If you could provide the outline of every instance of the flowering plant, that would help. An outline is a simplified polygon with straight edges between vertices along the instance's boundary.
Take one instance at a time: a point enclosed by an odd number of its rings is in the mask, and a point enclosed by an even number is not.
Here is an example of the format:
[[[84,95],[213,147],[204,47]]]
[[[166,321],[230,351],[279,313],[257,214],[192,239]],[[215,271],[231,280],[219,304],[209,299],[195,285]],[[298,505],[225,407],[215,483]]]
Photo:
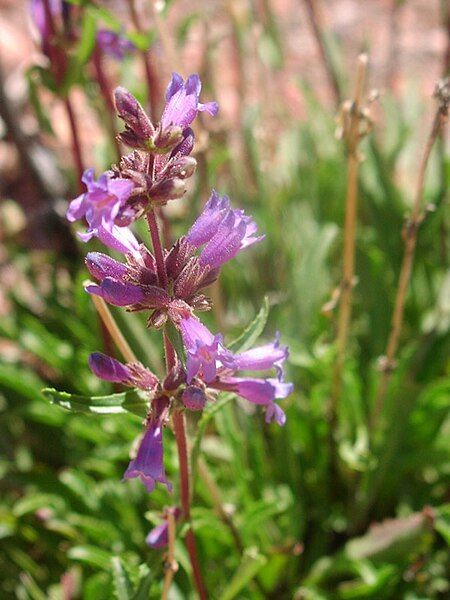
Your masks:
[[[181,510],[175,507],[170,514],[189,522],[189,476],[184,425],[184,410],[202,411],[208,403],[214,403],[220,391],[227,391],[265,409],[266,421],[284,425],[286,417],[277,400],[285,398],[292,392],[292,384],[284,382],[284,364],[288,356],[287,347],[280,345],[278,333],[273,342],[236,353],[225,345],[223,334],[212,334],[195,313],[210,310],[212,303],[204,290],[217,280],[222,266],[244,249],[262,240],[264,236],[258,235],[256,222],[242,210],[232,208],[230,200],[213,190],[201,213],[187,232],[166,249],[162,246],[158,224],[158,213],[167,203],[183,196],[186,191],[186,181],[195,173],[196,161],[192,154],[195,138],[191,125],[198,113],[204,111],[213,116],[219,111],[216,102],[200,103],[201,82],[197,75],[192,75],[185,81],[175,72],[167,89],[165,107],[159,124],[154,125],[134,96],[122,87],[115,90],[116,110],[126,126],[118,138],[133,150],[95,180],[93,169],[85,170],[82,180],[86,190],[71,202],[67,211],[69,222],[83,220],[88,229],[77,234],[84,243],[96,237],[108,248],[124,256],[122,261],[102,252],[88,252],[85,265],[96,282],[87,284],[85,290],[99,302],[124,307],[129,311],[144,311],[148,314],[147,325],[163,331],[167,371],[163,379],[133,358],[125,363],[99,352],[90,355],[89,366],[99,379],[134,388],[145,398],[146,415],[142,437],[137,450],[124,474],[124,479],[139,478],[150,493],[159,482],[172,491],[172,485],[166,476],[163,457],[163,432],[171,417],[178,447],[181,484]],[[150,250],[131,230],[134,221],[142,218],[147,219],[152,245]],[[194,537],[190,529],[186,541],[200,595],[204,595],[197,562]],[[167,522],[149,534],[148,543],[154,547],[161,547],[167,538]],[[273,374],[261,378],[253,374],[263,371]]]

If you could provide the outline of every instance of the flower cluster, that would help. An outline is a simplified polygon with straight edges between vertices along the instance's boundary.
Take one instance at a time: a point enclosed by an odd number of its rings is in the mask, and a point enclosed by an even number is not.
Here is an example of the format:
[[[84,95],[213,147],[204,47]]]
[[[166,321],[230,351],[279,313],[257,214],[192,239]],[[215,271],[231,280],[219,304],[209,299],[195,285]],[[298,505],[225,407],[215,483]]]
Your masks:
[[[229,198],[213,191],[202,212],[185,235],[176,240],[170,249],[157,248],[152,234],[153,252],[137,239],[129,226],[143,214],[155,220],[155,210],[185,192],[185,180],[194,173],[195,159],[190,156],[194,145],[194,134],[190,126],[198,113],[202,111],[215,115],[218,108],[215,102],[201,104],[200,99],[201,84],[197,75],[192,75],[185,81],[175,73],[166,93],[166,104],[159,124],[153,124],[138,101],[126,89],[118,88],[115,93],[117,112],[126,125],[119,138],[133,150],[118,164],[95,180],[93,170],[87,170],[82,178],[87,191],[71,202],[66,215],[70,221],[85,219],[87,230],[78,236],[85,242],[95,236],[107,247],[123,255],[121,261],[101,252],[88,252],[86,259],[87,268],[96,282],[87,285],[86,292],[99,296],[112,305],[125,307],[131,311],[147,311],[149,328],[176,327],[184,350],[179,351],[163,381],[140,363],[123,363],[97,352],[90,356],[89,365],[94,374],[104,380],[140,389],[148,395],[150,408],[139,447],[124,474],[124,479],[139,477],[150,493],[158,482],[172,488],[165,475],[163,456],[163,428],[168,422],[172,408],[202,410],[208,402],[214,402],[219,392],[226,391],[265,408],[266,421],[284,425],[286,416],[276,400],[285,398],[292,392],[292,384],[284,382],[284,364],[288,356],[287,346],[280,345],[278,334],[273,342],[241,352],[234,352],[226,347],[222,334],[213,335],[194,313],[211,308],[211,301],[205,294],[205,289],[216,280],[223,264],[265,237],[258,235],[256,222],[242,210],[232,208]],[[164,524],[158,527],[149,543],[156,547],[167,538],[167,528]],[[268,372],[266,377],[257,377],[258,372]]]

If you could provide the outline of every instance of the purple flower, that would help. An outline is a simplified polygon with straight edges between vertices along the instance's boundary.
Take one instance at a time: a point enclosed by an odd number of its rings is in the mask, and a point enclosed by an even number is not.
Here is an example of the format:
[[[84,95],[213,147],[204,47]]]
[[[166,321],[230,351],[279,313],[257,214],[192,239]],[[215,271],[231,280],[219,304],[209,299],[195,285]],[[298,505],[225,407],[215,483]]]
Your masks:
[[[173,488],[166,478],[163,461],[163,446],[162,433],[163,423],[167,416],[168,408],[168,399],[164,396],[154,400],[152,404],[152,413],[146,425],[145,431],[137,452],[136,457],[131,460],[128,467],[125,472],[124,479],[139,478],[145,486],[149,494],[153,491],[157,482],[165,484],[170,492]]]
[[[220,197],[214,189],[202,212],[189,231],[186,237],[187,241],[197,248],[204,245],[199,257],[200,263],[213,269],[219,267],[236,256],[239,251],[253,244],[262,240],[264,236],[255,237],[257,226],[251,217],[245,215],[244,210],[232,209],[228,196]]]
[[[85,288],[88,293],[100,296],[107,302],[116,306],[127,306],[134,310],[167,308],[171,300],[169,294],[163,289],[157,286],[157,276],[153,257],[144,247],[140,247],[135,254],[126,253],[127,263],[123,264],[102,253],[94,252],[88,253],[86,257],[86,265],[91,275],[98,280],[100,284],[90,284]]]
[[[230,354],[223,346],[223,336],[219,334],[215,336],[195,317],[191,316],[182,319],[179,326],[187,353],[187,382],[190,383],[194,377],[198,375],[204,382],[209,383],[216,378],[217,370],[217,366],[225,362]]]
[[[289,355],[287,346],[280,346],[279,341],[279,333],[277,331],[274,342],[251,349],[242,353],[234,355],[234,364],[237,369],[242,370],[266,370],[275,367],[281,376],[283,373],[283,364]]]
[[[98,236],[98,231],[102,228],[108,232],[112,232],[114,225],[114,221],[118,214],[120,209],[129,197],[134,186],[133,182],[129,179],[113,178],[111,172],[106,172],[101,175],[97,181],[94,180],[94,169],[87,169],[84,173],[82,179],[88,190],[79,196],[71,202],[67,211],[67,219],[72,222],[85,217],[89,227],[86,233],[79,235],[83,241],[87,241],[94,236]]]
[[[172,79],[166,91],[166,105],[161,120],[161,125],[163,130],[174,126],[184,129],[192,123],[199,111],[205,111],[214,117],[218,111],[218,104],[215,102],[210,102],[203,104],[199,102],[199,98],[201,90],[201,84],[199,76],[195,74],[189,76],[185,82],[179,74],[173,72]]]
[[[149,533],[146,538],[146,544],[152,548],[159,549],[165,547],[168,543],[168,519],[166,514],[165,521],[159,525],[153,528]],[[176,521],[177,521],[181,513],[180,509],[177,507],[168,507],[165,512],[172,512]]]
[[[115,383],[119,383],[131,387],[136,387],[145,391],[153,391],[157,388],[159,381],[155,375],[138,362],[124,364],[117,360],[102,353],[97,352],[91,354],[89,358],[89,365],[93,373],[99,378],[103,380]]]
[[[278,333],[273,342],[235,355],[223,345],[223,339],[221,335],[214,336],[196,317],[190,315],[181,319],[179,325],[187,355],[187,381],[190,385],[185,390],[186,398],[181,399],[189,409],[188,403],[193,401],[203,393],[202,382],[206,383],[210,388],[226,391],[231,391],[253,403],[266,406],[266,421],[275,420],[278,424],[283,425],[285,421],[285,415],[281,408],[275,404],[275,400],[285,398],[293,391],[293,384],[282,381],[283,365],[288,356],[288,350],[286,346],[280,346]],[[243,370],[257,371],[275,368],[278,374],[276,378],[235,377],[236,372]]]
[[[101,29],[97,33],[97,43],[101,50],[107,55],[119,61],[123,60],[127,54],[135,50],[136,48],[134,44],[120,33],[117,33],[111,30]]]
[[[193,385],[191,385],[186,387],[182,394],[181,399],[185,407],[189,409],[194,411],[203,410],[206,403],[206,395],[204,389]]]

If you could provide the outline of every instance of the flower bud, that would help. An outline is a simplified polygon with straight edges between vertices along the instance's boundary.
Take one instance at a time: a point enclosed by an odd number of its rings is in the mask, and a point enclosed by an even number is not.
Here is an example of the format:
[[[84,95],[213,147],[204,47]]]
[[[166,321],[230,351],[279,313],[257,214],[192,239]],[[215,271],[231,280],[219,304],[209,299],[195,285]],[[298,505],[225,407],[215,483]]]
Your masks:
[[[194,385],[189,385],[184,391],[182,395],[181,399],[185,407],[191,410],[201,410],[204,408],[206,401],[206,396],[204,390]]]

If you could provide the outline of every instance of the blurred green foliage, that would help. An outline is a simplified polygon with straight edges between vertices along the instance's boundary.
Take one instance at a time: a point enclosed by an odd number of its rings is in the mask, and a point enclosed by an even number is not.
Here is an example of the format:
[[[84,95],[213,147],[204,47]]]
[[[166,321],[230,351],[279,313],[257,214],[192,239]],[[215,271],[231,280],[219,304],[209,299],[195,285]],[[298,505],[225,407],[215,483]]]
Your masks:
[[[189,432],[194,446],[195,488],[193,518],[207,587],[218,600],[290,598],[314,600],[447,598],[450,593],[450,450],[449,446],[450,340],[448,205],[446,201],[450,164],[440,145],[432,156],[424,203],[434,204],[420,230],[398,364],[391,381],[381,428],[371,436],[367,424],[379,378],[376,364],[386,345],[403,246],[401,231],[412,193],[412,185],[399,187],[396,176],[400,160],[418,151],[413,115],[404,121],[405,108],[388,96],[381,102],[387,124],[385,135],[375,134],[363,144],[364,159],[360,175],[360,202],[352,331],[338,416],[337,460],[330,460],[328,411],[334,358],[334,319],[320,310],[339,282],[347,164],[342,144],[334,138],[334,116],[302,82],[308,122],[289,121],[289,127],[278,132],[269,168],[261,169],[267,148],[254,133],[264,120],[263,106],[253,106],[243,113],[242,136],[248,159],[248,174],[229,152],[226,136],[211,134],[206,170],[198,180],[189,212],[194,216],[204,190],[213,184],[256,217],[266,241],[224,268],[221,285],[230,342],[248,325],[251,342],[280,330],[290,349],[288,380],[295,381],[295,393],[283,403],[288,417],[285,428],[265,425],[259,411],[227,395],[199,416],[189,415]],[[11,238],[5,242],[18,282],[9,295],[10,311],[0,322],[0,334],[5,350],[0,369],[0,413],[2,454],[0,460],[0,592],[1,598],[40,599],[134,600],[160,597],[163,568],[162,553],[145,547],[144,539],[150,528],[161,521],[163,508],[179,496],[176,486],[173,498],[160,486],[149,498],[139,481],[120,482],[140,427],[140,398],[129,398],[96,379],[87,368],[88,353],[102,348],[100,325],[82,284],[87,274],[81,261],[69,261],[49,252],[27,252]],[[147,331],[142,315],[113,312],[138,357],[158,372],[163,363],[158,333]],[[47,386],[83,397],[119,394],[106,402],[119,405],[118,415],[71,413],[51,404],[40,391]],[[83,33],[63,95],[73,85],[84,86],[89,97],[96,96],[83,70],[92,49],[95,19],[109,17],[90,6],[84,20]],[[182,527],[175,545],[180,566],[170,598],[194,598]],[[29,72],[31,101],[45,131],[52,132],[39,100],[39,84],[56,89],[43,69]],[[260,48],[273,68],[279,68],[282,57],[276,23],[269,20]],[[200,455],[219,489],[224,509],[238,534],[239,545],[228,522],[214,510],[210,490],[196,468]],[[166,469],[172,482],[177,482],[176,448],[170,431],[165,431]],[[177,215],[173,220],[174,232],[183,232],[189,219]],[[72,408],[85,409],[88,401],[72,398]],[[180,45],[194,17],[179,29]],[[68,403],[67,398],[47,392],[56,403]],[[431,101],[419,110],[432,112]],[[214,328],[214,315],[205,317]]]

